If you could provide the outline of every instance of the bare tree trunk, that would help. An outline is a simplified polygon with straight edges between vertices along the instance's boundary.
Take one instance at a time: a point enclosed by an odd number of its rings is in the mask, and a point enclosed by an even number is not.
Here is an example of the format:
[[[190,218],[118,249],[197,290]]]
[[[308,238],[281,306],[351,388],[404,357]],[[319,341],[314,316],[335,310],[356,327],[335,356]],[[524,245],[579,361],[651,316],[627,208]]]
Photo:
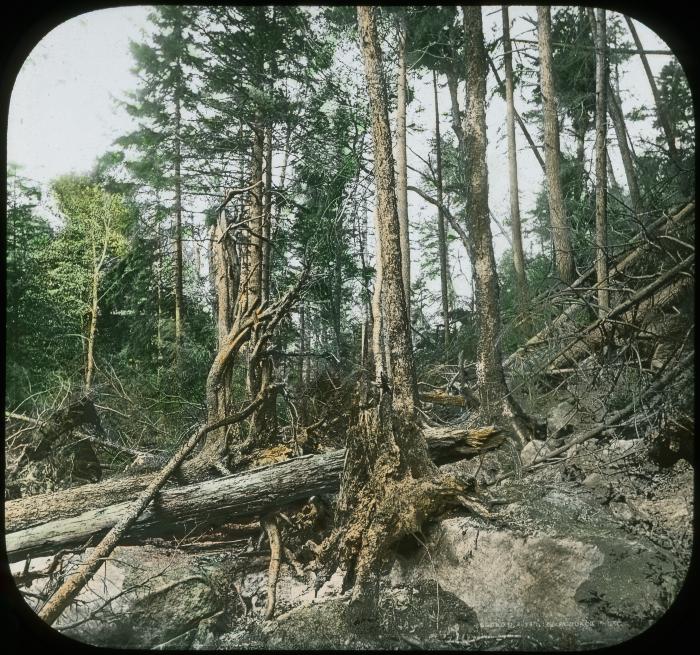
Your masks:
[[[551,46],[550,7],[537,6],[538,34],[540,57],[541,92],[543,101],[545,162],[551,227],[557,270],[561,281],[568,285],[575,279],[575,266],[571,238],[570,226],[566,215],[561,185],[560,166],[560,143],[553,75],[553,66]]]
[[[524,431],[522,411],[510,394],[504,376],[500,343],[500,323],[498,279],[492,241],[488,203],[488,180],[486,158],[486,114],[485,110],[487,69],[480,7],[464,6],[463,10],[465,46],[468,53],[466,73],[467,89],[467,103],[464,130],[467,170],[467,208],[469,235],[474,249],[475,289],[479,331],[476,368],[482,416],[492,420],[507,418],[512,424],[518,439],[523,446],[527,436]]]
[[[304,385],[304,367],[306,348],[306,337],[305,314],[305,303],[302,301],[299,308],[299,349],[301,354],[298,360],[298,369],[297,371],[298,383],[300,387]]]
[[[670,158],[679,169],[680,167],[680,158],[676,147],[674,134],[663,103],[646,55],[636,29],[631,18],[625,15],[625,19],[633,39],[644,68],[655,101],[657,117],[667,143]]]
[[[407,159],[406,142],[407,134],[406,127],[407,93],[406,54],[407,23],[404,11],[400,11],[398,18],[398,35],[397,54],[398,58],[397,85],[396,150],[397,171],[396,192],[401,250],[401,257],[402,273],[407,314],[410,325],[410,298],[411,286],[410,265],[411,267],[407,191]]]
[[[102,268],[106,256],[108,235],[106,221],[101,255],[98,260],[97,253],[97,244],[93,241],[92,247],[93,255],[93,268],[91,292],[91,310],[90,321],[88,330],[86,364],[85,381],[85,387],[86,391],[91,390],[94,371],[94,350],[99,308],[99,282]]]
[[[179,362],[180,353],[183,331],[183,310],[184,306],[183,293],[183,264],[182,241],[182,201],[181,178],[181,112],[179,88],[175,91],[175,224],[175,279],[174,283],[175,307],[175,353],[176,361]]]
[[[441,147],[440,120],[438,93],[437,73],[433,69],[433,81],[435,112],[436,171],[437,216],[438,230],[438,242],[440,266],[441,294],[441,301],[444,330],[444,347],[447,354],[450,341],[448,286],[447,245],[447,236],[446,223],[443,208],[442,156]]]
[[[642,207],[641,198],[635,169],[633,156],[628,141],[628,133],[625,126],[624,115],[622,111],[620,102],[613,90],[612,86],[608,84],[607,92],[608,100],[608,109],[615,131],[619,150],[623,164],[633,213],[637,218],[641,215]]]
[[[382,265],[379,238],[379,231],[378,210],[376,207],[373,214],[375,237],[375,278],[371,304],[372,324],[372,350],[374,362],[375,379],[380,380],[383,372],[386,372],[388,365],[384,355],[382,332],[382,321],[381,304],[383,280],[382,271]]]
[[[392,544],[403,535],[417,531],[425,519],[455,499],[455,491],[459,486],[461,495],[465,490],[452,479],[449,488],[429,457],[426,442],[417,424],[415,414],[416,382],[402,275],[399,226],[386,92],[374,7],[358,6],[357,12],[361,51],[369,97],[372,126],[380,254],[384,292],[382,307],[390,353],[391,388],[383,375],[377,380],[378,404],[361,412],[349,438],[347,464],[341,488],[336,516],[337,526],[322,548],[320,556],[324,567],[316,583],[320,582],[341,563],[354,583],[353,601],[377,599],[372,592],[378,571]],[[372,603],[353,602],[353,608],[372,608]]]
[[[595,204],[596,210],[596,233],[595,237],[596,257],[596,283],[601,286],[598,290],[598,309],[600,317],[605,317],[610,307],[610,294],[605,282],[608,277],[607,252],[607,151],[606,147],[607,127],[607,100],[606,95],[608,83],[606,41],[606,18],[604,9],[589,9],[589,14],[594,31],[594,40],[596,47],[596,135],[595,150],[596,170],[595,174],[596,180]]]
[[[271,245],[270,240],[271,232],[272,210],[272,162],[273,156],[272,133],[273,129],[272,126],[268,126],[265,131],[265,195],[263,225],[262,236],[262,278],[261,299],[264,303],[270,296],[270,285]]]
[[[522,240],[519,201],[519,193],[517,159],[517,147],[515,135],[514,106],[514,89],[512,63],[512,55],[508,6],[502,6],[505,82],[507,110],[506,120],[507,124],[509,174],[510,215],[511,221],[513,259],[516,276],[516,284],[519,312],[524,317],[527,311],[528,293]]]

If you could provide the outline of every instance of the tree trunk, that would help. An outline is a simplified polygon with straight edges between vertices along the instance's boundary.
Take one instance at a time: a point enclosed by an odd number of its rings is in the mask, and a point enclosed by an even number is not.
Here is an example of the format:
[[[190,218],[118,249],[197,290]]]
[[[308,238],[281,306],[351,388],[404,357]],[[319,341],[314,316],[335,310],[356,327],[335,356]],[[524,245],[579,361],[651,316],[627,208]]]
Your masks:
[[[588,9],[594,33],[594,42],[596,46],[596,128],[595,154],[596,168],[595,174],[596,184],[595,198],[596,218],[595,246],[596,250],[595,266],[596,270],[596,281],[599,286],[597,295],[599,316],[604,317],[610,309],[610,294],[606,282],[608,278],[607,249],[607,151],[606,147],[607,129],[607,100],[606,95],[608,83],[606,42],[607,38],[605,9]]]
[[[270,297],[271,261],[271,245],[270,241],[272,216],[272,163],[273,155],[272,134],[273,128],[269,125],[265,131],[265,192],[264,213],[262,234],[263,238],[262,243],[262,278],[261,299],[264,303]]]
[[[438,231],[438,243],[440,267],[441,293],[441,302],[444,331],[444,348],[447,355],[450,341],[449,308],[448,293],[448,255],[446,223],[443,208],[442,152],[441,145],[440,120],[438,93],[437,72],[433,70],[433,81],[435,112],[436,172],[437,217]]]
[[[463,11],[466,50],[469,54],[466,71],[467,93],[466,118],[464,128],[467,174],[467,184],[466,193],[469,236],[474,249],[475,293],[479,330],[476,370],[482,416],[488,421],[506,419],[511,422],[516,436],[522,447],[527,439],[524,429],[521,410],[507,388],[503,370],[500,343],[501,324],[500,319],[498,278],[493,250],[488,201],[488,180],[486,158],[486,114],[485,110],[487,66],[483,37],[481,8],[464,6]]]
[[[628,133],[625,126],[624,116],[619,99],[614,92],[611,85],[608,84],[607,92],[609,113],[614,127],[620,153],[624,168],[632,210],[635,217],[638,221],[642,211],[642,206],[641,199],[633,157],[628,141]]]
[[[407,187],[407,149],[406,144],[407,134],[406,123],[407,101],[406,44],[407,36],[407,22],[404,10],[400,10],[398,18],[397,49],[398,64],[397,77],[396,153],[397,170],[396,193],[401,251],[401,264],[407,315],[410,324],[410,309],[411,277],[410,273],[411,261],[408,212]]]
[[[181,178],[181,108],[180,91],[178,87],[175,92],[175,174],[175,278],[174,282],[175,308],[175,352],[176,362],[180,361],[180,351],[183,333],[183,313],[184,309],[183,290],[183,260],[182,237],[182,201]]]
[[[352,608],[359,609],[361,614],[374,607],[377,575],[392,545],[404,535],[419,530],[424,520],[465,496],[465,488],[452,477],[439,475],[428,454],[427,446],[416,420],[416,381],[403,282],[399,225],[385,83],[374,7],[358,6],[357,12],[361,51],[369,97],[372,127],[380,254],[383,280],[383,318],[389,349],[388,367],[391,372],[391,387],[383,374],[376,382],[377,394],[366,410],[360,410],[348,437],[348,455],[337,507],[337,526],[323,545],[320,555],[323,568],[316,581],[322,583],[340,564],[346,570],[345,582],[354,581]],[[369,389],[365,382],[363,396],[368,401]]]
[[[519,311],[523,318],[527,313],[528,291],[522,242],[517,161],[517,147],[515,135],[514,104],[514,90],[510,33],[510,25],[508,7],[503,5],[502,10],[505,80],[507,111],[506,118],[508,145],[510,215],[511,220],[513,260],[516,276],[516,289]]]
[[[102,267],[106,258],[107,244],[108,237],[106,219],[105,220],[105,230],[101,255],[98,260],[97,253],[97,244],[93,241],[92,247],[93,253],[93,268],[91,292],[91,308],[90,321],[88,330],[85,381],[85,388],[88,392],[92,387],[92,383],[94,371],[94,350],[99,308],[99,283]]]
[[[575,267],[570,226],[566,215],[561,185],[560,166],[560,144],[553,74],[553,66],[551,46],[550,7],[537,6],[538,34],[540,57],[541,92],[543,103],[545,160],[550,219],[557,271],[562,282],[569,285],[575,280]]]
[[[337,493],[347,451],[343,449],[319,455],[308,455],[245,472],[187,486],[166,488],[161,492],[157,503],[147,508],[126,535],[128,541],[156,535],[192,535],[226,523],[260,515],[314,495]],[[82,486],[77,488],[6,502],[6,538],[8,556],[13,561],[29,556],[51,555],[61,548],[80,548],[91,538],[102,534],[119,521],[134,499],[159,476],[155,473]],[[439,464],[474,456],[480,452],[473,443],[488,438],[498,445],[498,431],[491,427],[471,429],[451,428],[425,428],[425,434],[431,458]]]

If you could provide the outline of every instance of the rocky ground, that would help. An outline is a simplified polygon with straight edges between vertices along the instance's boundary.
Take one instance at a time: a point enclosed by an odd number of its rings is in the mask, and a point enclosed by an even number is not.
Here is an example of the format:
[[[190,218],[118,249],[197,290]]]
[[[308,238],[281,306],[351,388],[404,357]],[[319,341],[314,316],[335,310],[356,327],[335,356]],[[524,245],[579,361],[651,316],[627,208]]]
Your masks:
[[[315,575],[310,565],[282,563],[274,620],[262,620],[267,592],[267,540],[244,539],[212,551],[146,546],[121,546],[56,625],[63,633],[89,644],[126,647],[178,649],[317,649],[394,649],[539,650],[588,649],[619,643],[642,632],[660,618],[673,602],[685,580],[692,546],[694,468],[684,457],[661,465],[652,456],[648,440],[609,437],[571,448],[562,459],[522,477],[487,486],[499,474],[513,464],[507,448],[487,454],[481,470],[482,493],[491,500],[493,516],[489,521],[460,513],[448,515],[401,543],[395,561],[382,580],[376,612],[349,609],[349,595],[342,593],[339,574],[314,593]],[[29,568],[13,565],[28,603],[35,607],[50,580],[43,574],[52,558],[33,559]],[[532,441],[520,455],[524,464],[553,444]],[[51,585],[79,561],[75,555],[53,568]],[[447,465],[474,472],[478,460]]]

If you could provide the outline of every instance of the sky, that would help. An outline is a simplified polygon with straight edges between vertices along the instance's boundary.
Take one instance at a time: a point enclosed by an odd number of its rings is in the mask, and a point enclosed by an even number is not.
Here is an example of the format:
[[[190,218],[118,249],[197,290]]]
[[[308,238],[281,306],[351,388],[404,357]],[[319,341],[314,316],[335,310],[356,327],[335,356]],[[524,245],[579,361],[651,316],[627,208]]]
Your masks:
[[[45,190],[51,180],[62,174],[88,172],[98,157],[110,148],[114,139],[133,128],[132,120],[117,101],[136,88],[137,80],[131,70],[133,62],[129,49],[130,40],[139,40],[149,29],[147,17],[151,9],[145,5],[93,11],[64,22],[49,33],[34,48],[19,73],[11,96],[8,126],[8,162],[21,165],[21,175],[38,182]],[[508,216],[508,185],[505,130],[505,104],[499,96],[492,96],[487,112],[488,136],[489,201],[491,209],[503,225]],[[409,144],[419,156],[427,158],[434,122],[433,95],[431,77],[411,81],[416,99],[409,106],[408,124],[415,123],[426,129],[409,135]],[[521,212],[524,218],[532,208],[541,184],[542,172],[517,126]],[[653,107],[653,98],[639,58],[633,56],[622,70],[622,99],[625,112],[640,106]],[[522,19],[523,14],[535,16],[534,7],[511,7],[512,38],[537,39],[532,26]],[[435,209],[409,192],[409,210],[412,223],[434,219]],[[484,34],[489,40],[501,34],[500,7],[484,7]],[[666,44],[644,25],[635,21],[643,44],[648,49],[667,49]],[[439,100],[442,113],[441,128],[443,135],[452,133],[449,117],[449,94],[443,88]],[[633,140],[653,137],[651,119],[629,125]],[[496,257],[508,247],[507,240],[499,234],[499,228],[492,224]],[[624,174],[616,147],[610,149],[617,180],[624,185]],[[652,56],[649,63],[656,75],[669,60],[668,56]],[[409,166],[424,168],[419,158],[409,151]],[[415,247],[412,251],[413,271],[420,266],[420,254]],[[516,107],[521,112],[526,108],[522,93],[516,93]],[[409,171],[409,184],[418,185],[418,177]],[[489,94],[495,82],[490,74]]]

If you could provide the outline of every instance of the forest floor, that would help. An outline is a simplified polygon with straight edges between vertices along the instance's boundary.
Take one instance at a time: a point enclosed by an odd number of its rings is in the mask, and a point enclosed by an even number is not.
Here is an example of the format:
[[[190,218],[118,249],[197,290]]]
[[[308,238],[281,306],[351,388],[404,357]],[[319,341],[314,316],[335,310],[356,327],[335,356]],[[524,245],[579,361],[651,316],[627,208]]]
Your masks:
[[[199,649],[310,649],[397,649],[536,650],[585,649],[618,643],[644,631],[664,614],[684,584],[692,548],[694,457],[667,435],[661,442],[657,427],[634,425],[608,432],[605,436],[569,448],[563,456],[516,475],[512,451],[504,447],[486,454],[480,468],[478,457],[444,465],[441,469],[479,475],[481,495],[493,514],[487,519],[456,510],[426,525],[422,534],[403,539],[379,584],[376,609],[357,617],[349,609],[349,592],[343,592],[339,574],[315,591],[315,560],[308,541],[319,543],[328,530],[328,521],[317,521],[319,507],[332,508],[332,496],[290,508],[279,522],[284,548],[273,620],[263,619],[268,592],[269,543],[259,524],[227,526],[184,540],[151,539],[146,545],[121,545],[55,627],[75,639],[99,645]],[[559,438],[530,442],[520,454],[523,467],[585,430],[585,404],[596,404],[593,395],[560,390],[548,397],[548,411],[539,416]],[[35,608],[54,578],[30,574],[46,568],[51,557],[13,564],[12,570],[28,603]],[[65,558],[65,574],[81,560]],[[690,434],[678,437],[685,444]]]

